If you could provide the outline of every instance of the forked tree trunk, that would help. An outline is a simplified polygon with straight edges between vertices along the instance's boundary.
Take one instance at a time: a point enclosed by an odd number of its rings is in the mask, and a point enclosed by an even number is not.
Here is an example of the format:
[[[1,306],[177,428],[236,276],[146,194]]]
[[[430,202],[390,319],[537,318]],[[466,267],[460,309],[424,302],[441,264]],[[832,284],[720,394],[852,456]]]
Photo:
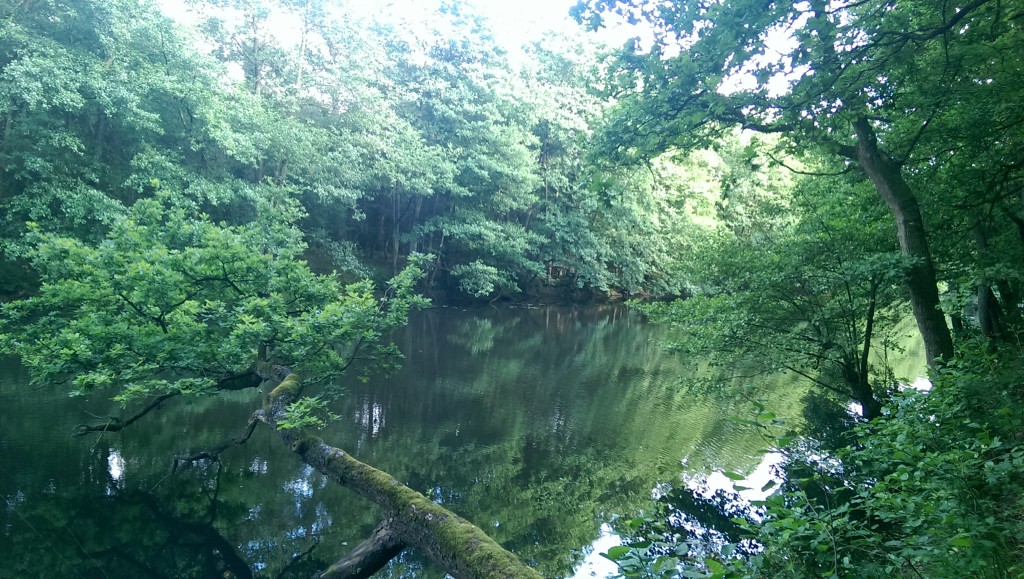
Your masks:
[[[384,520],[365,541],[317,577],[325,579],[369,577],[407,547],[417,548],[443,570],[456,579],[526,578],[537,579],[541,576],[498,544],[477,527],[396,480],[392,476],[359,461],[340,449],[329,446],[321,439],[297,429],[280,429],[278,425],[288,404],[297,399],[302,391],[298,375],[290,374],[269,394],[263,409],[257,412],[257,418],[274,429],[286,444],[307,464],[317,469],[331,480],[376,503],[384,512]]]
[[[857,139],[856,160],[871,180],[880,196],[888,205],[897,222],[899,243],[903,254],[912,257],[915,261],[906,274],[906,284],[910,292],[911,304],[919,330],[923,338],[929,365],[934,365],[936,360],[943,361],[950,359],[953,354],[953,344],[951,335],[940,307],[937,279],[927,240],[924,224],[917,198],[901,174],[899,166],[887,155],[879,149],[874,131],[867,119],[861,116],[854,124]]]

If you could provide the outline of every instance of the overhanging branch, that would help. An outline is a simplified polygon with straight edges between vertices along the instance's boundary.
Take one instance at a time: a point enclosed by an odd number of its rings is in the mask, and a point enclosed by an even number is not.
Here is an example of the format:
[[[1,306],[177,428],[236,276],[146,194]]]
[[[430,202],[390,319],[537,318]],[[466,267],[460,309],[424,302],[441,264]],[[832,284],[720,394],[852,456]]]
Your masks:
[[[157,397],[141,410],[127,419],[112,416],[107,418],[105,423],[92,425],[80,424],[75,427],[71,433],[75,436],[81,436],[94,432],[118,432],[134,423],[149,413],[157,409],[164,401],[181,395],[181,392],[170,392]],[[262,378],[255,371],[248,371],[243,373],[224,377],[218,381],[215,390],[239,390],[257,387],[262,382]]]
[[[93,432],[118,432],[129,426],[147,414],[160,406],[163,402],[181,394],[178,392],[174,392],[159,396],[148,405],[134,415],[127,419],[122,419],[118,417],[109,417],[107,423],[94,425],[80,424],[75,427],[71,433],[75,436],[81,436]]]
[[[790,166],[770,153],[766,154],[772,161],[793,173],[801,175],[812,176],[840,176],[848,173],[852,171],[855,165],[849,164],[841,171],[827,172],[821,172],[805,171],[794,168]]]

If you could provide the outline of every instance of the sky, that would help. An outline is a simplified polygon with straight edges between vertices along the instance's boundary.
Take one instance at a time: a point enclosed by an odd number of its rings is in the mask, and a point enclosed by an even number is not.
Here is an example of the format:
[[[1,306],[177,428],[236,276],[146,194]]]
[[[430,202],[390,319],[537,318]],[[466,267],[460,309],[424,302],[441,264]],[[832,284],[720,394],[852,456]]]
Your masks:
[[[488,21],[496,41],[508,51],[511,60],[516,61],[522,54],[520,49],[523,45],[540,39],[545,32],[567,30],[579,31],[583,28],[569,16],[569,11],[578,0],[457,0],[465,9],[467,13],[481,15]],[[430,20],[429,15],[438,11],[441,4],[453,0],[334,0],[353,12],[380,17],[393,21],[401,21],[410,26]],[[177,0],[156,0],[164,12],[179,21],[187,24],[195,23],[195,18],[189,11],[187,3]],[[619,45],[638,33],[634,28],[624,25],[603,30],[596,35],[597,40],[613,45]],[[297,28],[298,22],[289,22],[287,18],[279,20],[280,29],[274,33],[288,44],[290,36],[298,37]]]
[[[508,49],[532,40],[545,30],[558,29],[568,26],[577,26],[568,15],[570,8],[575,4],[575,0],[462,0],[467,4],[490,20],[496,39]]]
[[[488,20],[496,40],[507,50],[514,52],[525,43],[540,39],[544,32],[552,30],[583,30],[568,14],[578,0],[455,0],[461,5],[466,7],[467,12],[482,15]],[[411,15],[418,12],[436,12],[441,3],[449,0],[364,0],[358,4],[377,11]],[[630,27],[623,26],[598,32],[599,39],[607,43],[620,44],[637,33]]]

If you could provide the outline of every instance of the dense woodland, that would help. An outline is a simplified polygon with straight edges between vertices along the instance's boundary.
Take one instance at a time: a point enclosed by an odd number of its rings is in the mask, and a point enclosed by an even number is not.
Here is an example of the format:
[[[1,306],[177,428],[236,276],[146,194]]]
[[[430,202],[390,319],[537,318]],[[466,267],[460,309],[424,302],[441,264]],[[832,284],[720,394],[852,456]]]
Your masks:
[[[322,576],[357,576],[413,544],[456,576],[531,576],[495,543],[479,557],[465,546],[487,540],[477,528],[424,530],[400,514],[429,506],[362,467],[331,463],[340,452],[306,433],[330,420],[341,376],[392,364],[395,351],[383,338],[430,296],[435,302],[630,299],[649,317],[674,329],[673,350],[707,360],[705,391],[736,384],[736,373],[797,375],[837,409],[856,403],[858,414],[837,413],[830,424],[784,425],[770,412],[737,418],[737,427],[762,430],[771,448],[785,453],[785,482],[743,514],[723,494],[710,544],[680,522],[680,498],[669,494],[646,516],[626,519],[622,531],[636,540],[608,553],[626,576],[790,576],[913,577],[1018,576],[1024,572],[1024,349],[1024,4],[1018,0],[769,2],[745,0],[654,2],[584,0],[573,11],[579,30],[546,34],[513,60],[471,8],[452,1],[425,22],[370,15],[347,2],[319,0],[193,0],[194,25],[174,21],[148,0],[4,0],[0,13],[0,352],[18,356],[39,384],[60,384],[72,394],[115,397],[126,413],[79,433],[125,431],[163,401],[280,383],[246,427],[270,426],[306,461],[393,511],[376,533]],[[908,388],[890,366],[909,328],[924,341],[932,386],[927,393]],[[600,46],[588,32],[617,21],[634,23],[642,35],[620,47]],[[210,459],[242,437],[191,461]]]

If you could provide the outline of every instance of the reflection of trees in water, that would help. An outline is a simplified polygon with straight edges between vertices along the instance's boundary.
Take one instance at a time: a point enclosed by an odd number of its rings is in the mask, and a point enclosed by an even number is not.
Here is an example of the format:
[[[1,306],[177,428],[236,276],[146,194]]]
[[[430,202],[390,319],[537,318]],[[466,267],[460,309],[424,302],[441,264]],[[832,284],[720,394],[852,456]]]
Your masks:
[[[765,517],[765,508],[749,501],[736,492],[712,487],[704,477],[696,477],[681,486],[664,485],[656,490],[657,497],[648,516],[617,521],[616,528],[626,539],[625,543],[648,544],[652,545],[638,552],[640,558],[631,570],[656,568],[659,557],[675,557],[694,568],[701,568],[708,557],[721,560],[733,557],[748,557],[764,551],[764,546],[752,538],[737,521],[744,520],[751,525],[760,522]],[[826,498],[816,484],[807,486],[806,482],[832,463],[829,449],[847,443],[853,418],[838,397],[809,388],[802,398],[802,419],[795,430],[803,441],[780,456],[780,462],[769,467],[774,480],[782,483],[765,485],[765,489],[795,493],[801,492],[825,505],[830,499],[834,503],[846,503],[853,491],[842,487]]]
[[[675,387],[685,364],[659,344],[660,331],[621,307],[574,309],[553,306],[527,310],[435,311],[417,314],[410,324],[406,368],[377,384],[353,388],[352,398],[365,408],[367,398],[387,412],[385,432],[375,437],[360,432],[360,455],[476,523],[548,577],[568,574],[581,557],[570,553],[596,539],[600,520],[648,507],[651,487],[660,481],[677,481],[683,456],[694,469],[705,470],[712,466],[742,471],[754,468],[763,441],[755,433],[739,429],[725,418],[748,412],[746,402],[720,395],[710,402]],[[793,395],[782,388],[764,393],[780,400]],[[486,349],[475,348],[470,336],[482,336]],[[421,348],[428,343],[445,345],[435,349]]]
[[[213,472],[204,477],[169,481],[153,492],[136,489],[113,491],[85,484],[76,492],[16,504],[8,503],[4,538],[9,549],[0,562],[0,576],[23,577],[232,577],[240,579],[253,576],[250,564],[252,553],[241,550],[222,531],[223,527],[245,517],[250,508],[239,496],[229,500],[221,490],[235,482]],[[308,556],[297,560],[289,570],[308,575],[325,563]]]
[[[499,322],[487,317],[473,317],[466,319],[455,327],[453,331],[446,336],[447,341],[449,345],[467,350],[471,355],[477,355],[489,352],[493,350],[500,337],[512,331],[522,318],[515,317],[507,318]]]
[[[747,537],[742,527],[737,521],[743,520],[753,524],[764,515],[764,510],[753,505],[737,493],[709,487],[706,483],[694,479],[690,484],[676,488],[664,488],[650,515],[645,517],[618,521],[616,525],[628,544],[638,545],[636,553],[640,558],[623,563],[634,573],[652,572],[649,576],[661,576],[664,571],[679,571],[674,566],[680,561],[685,561],[694,568],[700,568],[706,558],[723,559],[753,555],[762,551],[763,546]],[[669,558],[668,569],[664,569],[663,557]]]
[[[650,488],[660,481],[677,482],[682,458],[699,471],[712,465],[742,472],[755,464],[746,451],[761,447],[762,441],[724,420],[730,414],[744,415],[743,403],[728,399],[709,402],[675,387],[685,364],[658,343],[659,331],[622,307],[576,309],[550,307],[524,310],[431,310],[414,316],[408,329],[394,336],[407,356],[403,370],[365,385],[352,384],[336,411],[346,418],[321,434],[475,523],[550,578],[567,574],[582,555],[571,553],[596,539],[601,521],[649,507]],[[189,470],[154,487],[155,502],[168,513],[162,520],[166,530],[147,527],[141,506],[128,506],[119,498],[153,487],[168,474],[168,457],[193,453],[237,434],[259,393],[251,392],[168,405],[128,435],[103,437],[98,449],[114,445],[125,464],[121,486],[111,484],[107,454],[90,455],[82,439],[61,439],[58,463],[33,461],[32,451],[18,455],[18,464],[37,464],[32,473],[9,473],[2,482],[26,493],[17,513],[62,513],[35,520],[67,559],[89,565],[64,526],[79,534],[81,522],[67,522],[71,512],[94,529],[123,527],[123,545],[113,532],[106,547],[136,555],[160,548],[158,539],[171,535],[176,521],[206,525],[221,535],[261,575],[274,576],[318,538],[316,553],[337,554],[364,537],[376,522],[366,503],[308,471],[262,429],[243,447],[225,453],[219,480],[213,471]],[[33,400],[3,397],[13,412],[47,406],[47,419],[19,425],[11,440],[53,441],[52,431],[66,432],[83,417],[75,402],[36,396]],[[151,563],[169,569],[163,576],[200,576],[227,563],[209,554],[184,555],[197,531],[186,531],[173,549],[174,559],[195,566],[177,574],[159,556]],[[18,564],[46,556],[59,557],[8,509],[5,528],[23,544],[32,543]],[[413,553],[403,555],[383,577],[441,577]],[[43,485],[56,480],[56,490],[45,495]],[[136,534],[156,537],[129,544]],[[0,560],[0,577],[26,575],[6,572]],[[488,346],[473,353],[477,341]],[[96,496],[96,510],[87,505]]]

